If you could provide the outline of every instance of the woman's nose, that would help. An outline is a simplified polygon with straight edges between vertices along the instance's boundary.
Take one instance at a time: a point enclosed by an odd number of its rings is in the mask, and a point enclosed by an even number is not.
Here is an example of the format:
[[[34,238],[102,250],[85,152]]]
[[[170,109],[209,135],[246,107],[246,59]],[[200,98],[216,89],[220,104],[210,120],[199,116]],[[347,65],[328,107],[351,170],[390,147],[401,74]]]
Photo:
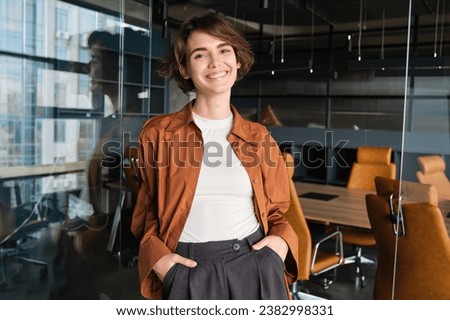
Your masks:
[[[209,65],[207,65],[211,68],[218,67],[216,66],[220,65],[220,60],[219,60],[217,55],[215,54],[210,54],[209,59]]]

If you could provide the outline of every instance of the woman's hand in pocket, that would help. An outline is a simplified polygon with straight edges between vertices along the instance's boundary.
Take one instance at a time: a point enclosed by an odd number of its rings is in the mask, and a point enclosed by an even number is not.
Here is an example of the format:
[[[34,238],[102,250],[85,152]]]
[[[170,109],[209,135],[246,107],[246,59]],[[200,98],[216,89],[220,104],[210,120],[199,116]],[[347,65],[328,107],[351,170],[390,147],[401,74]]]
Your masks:
[[[251,247],[255,250],[259,250],[266,246],[270,248],[278,254],[283,261],[284,261],[287,255],[289,248],[287,244],[284,240],[284,239],[278,236],[272,235],[270,235],[265,237]]]
[[[153,270],[162,282],[164,278],[173,265],[178,264],[176,263],[181,264],[187,267],[192,268],[196,266],[197,262],[191,259],[187,258],[175,253],[169,253],[160,258],[155,264],[153,268]]]

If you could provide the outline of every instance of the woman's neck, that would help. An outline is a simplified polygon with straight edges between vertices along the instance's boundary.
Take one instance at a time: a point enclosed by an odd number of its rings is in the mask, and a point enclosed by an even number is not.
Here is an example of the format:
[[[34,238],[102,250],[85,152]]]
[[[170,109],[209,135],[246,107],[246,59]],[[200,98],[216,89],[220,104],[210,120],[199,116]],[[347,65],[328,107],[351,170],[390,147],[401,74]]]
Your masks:
[[[224,98],[215,96],[214,98],[210,98],[202,96],[197,96],[194,103],[193,108],[193,112],[202,117],[207,119],[218,120],[227,118],[231,112],[230,104],[230,100],[229,96]]]

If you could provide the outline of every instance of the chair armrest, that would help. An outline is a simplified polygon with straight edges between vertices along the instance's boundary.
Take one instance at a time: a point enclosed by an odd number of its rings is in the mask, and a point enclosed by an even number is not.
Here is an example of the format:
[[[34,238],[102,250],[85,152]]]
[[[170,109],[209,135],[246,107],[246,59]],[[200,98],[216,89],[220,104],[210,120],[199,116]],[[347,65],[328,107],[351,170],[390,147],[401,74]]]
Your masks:
[[[28,212],[26,212],[26,216],[20,224],[14,227],[14,229],[12,230],[1,239],[0,240],[0,245],[2,245],[12,238],[26,225],[30,222],[34,215],[38,216],[39,218],[37,211],[38,210],[36,202],[28,202],[26,203],[20,204],[13,208],[12,207],[12,212],[15,216],[18,212],[18,211],[23,210],[27,208],[29,208]]]
[[[325,269],[319,272],[322,273],[334,268],[342,264],[344,259],[344,253],[342,236],[342,232],[338,230],[334,231],[335,232],[325,234],[318,238],[315,242],[313,255],[311,265],[311,272],[314,276],[313,268],[316,262],[317,256],[321,245],[331,239],[336,241],[336,254],[339,258],[338,262],[329,266]]]

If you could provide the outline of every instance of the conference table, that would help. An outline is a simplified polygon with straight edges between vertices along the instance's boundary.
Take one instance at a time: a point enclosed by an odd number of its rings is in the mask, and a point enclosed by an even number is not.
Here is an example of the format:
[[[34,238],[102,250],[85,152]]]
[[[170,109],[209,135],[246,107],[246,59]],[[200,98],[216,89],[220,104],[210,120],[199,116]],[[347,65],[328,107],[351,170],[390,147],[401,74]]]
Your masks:
[[[375,194],[374,190],[353,189],[349,189],[344,186],[329,185],[304,182],[295,182],[296,190],[300,200],[305,217],[308,221],[326,224],[332,224],[369,229],[371,228],[367,212],[365,200],[366,194],[370,193]],[[439,204],[449,236],[450,236],[450,217],[448,216],[450,212],[450,200],[441,200]]]
[[[367,213],[365,201],[365,194],[372,193],[375,191],[359,189],[349,189],[344,186],[328,185],[303,182],[295,182],[297,193],[299,195],[301,204],[305,217],[308,221],[326,224],[334,224],[369,229],[371,228]]]

